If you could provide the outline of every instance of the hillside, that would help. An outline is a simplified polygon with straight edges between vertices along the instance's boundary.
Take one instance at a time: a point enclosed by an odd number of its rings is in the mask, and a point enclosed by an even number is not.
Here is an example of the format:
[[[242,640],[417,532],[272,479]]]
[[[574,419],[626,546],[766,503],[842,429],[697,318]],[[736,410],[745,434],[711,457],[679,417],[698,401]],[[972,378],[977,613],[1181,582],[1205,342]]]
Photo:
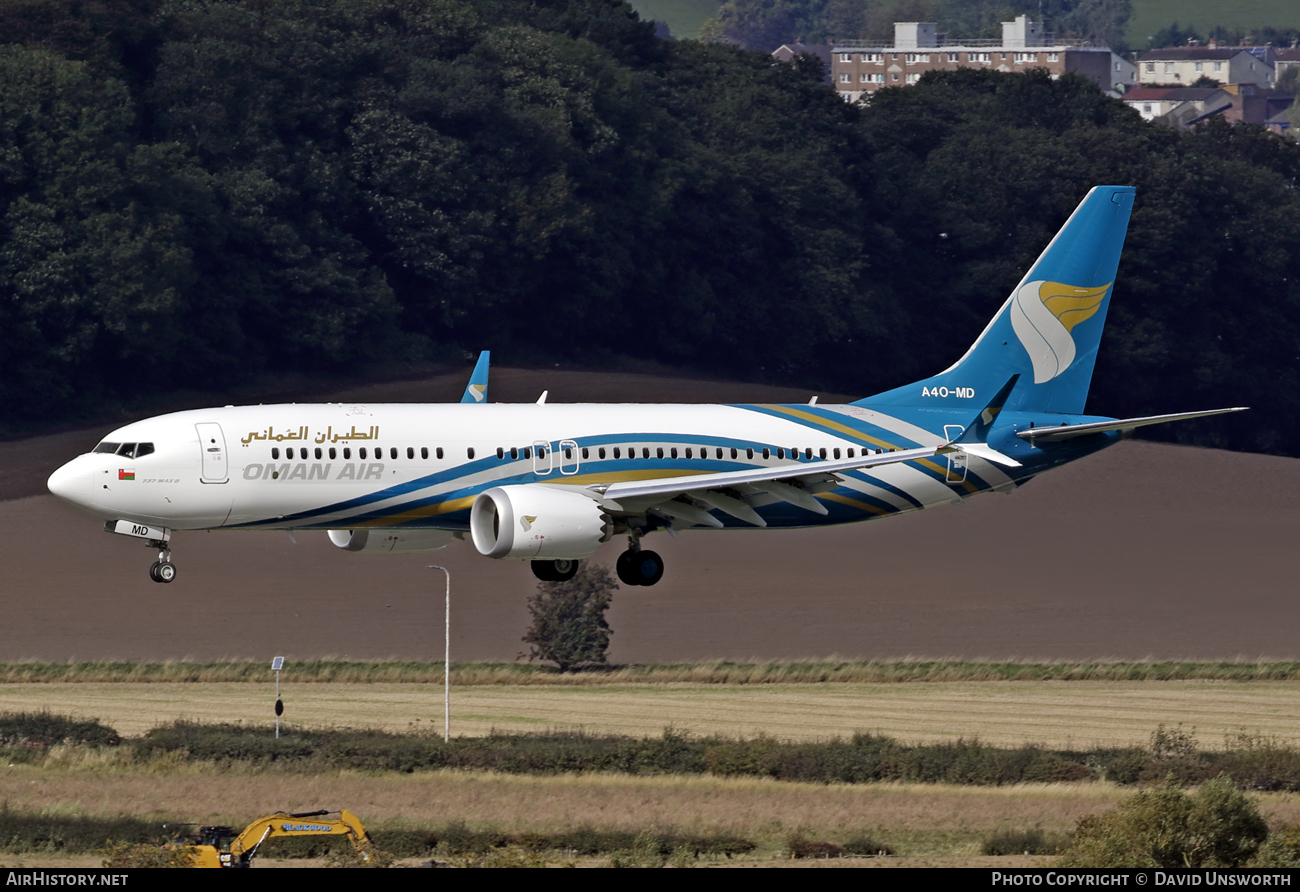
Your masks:
[[[1290,0],[1164,0],[1133,0],[1133,15],[1125,32],[1129,44],[1135,48],[1143,47],[1150,35],[1176,21],[1183,27],[1194,25],[1203,32],[1217,25],[1243,30],[1261,26],[1284,27],[1300,27],[1300,5]]]

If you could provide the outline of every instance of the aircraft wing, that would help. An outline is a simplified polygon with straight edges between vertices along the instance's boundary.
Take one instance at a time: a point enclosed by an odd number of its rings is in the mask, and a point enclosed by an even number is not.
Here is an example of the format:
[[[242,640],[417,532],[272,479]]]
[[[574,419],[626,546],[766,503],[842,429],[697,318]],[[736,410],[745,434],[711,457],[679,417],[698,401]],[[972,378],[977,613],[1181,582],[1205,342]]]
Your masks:
[[[1033,428],[1016,432],[1017,436],[1032,443],[1040,441],[1056,442],[1090,434],[1120,430],[1130,430],[1138,427],[1244,411],[1249,407],[1234,407],[1221,409],[1153,416],[1140,417],[1101,422]]]
[[[767,524],[742,497],[747,494],[764,493],[824,516],[828,511],[813,495],[826,485],[839,483],[836,473],[927,458],[961,450],[960,446],[944,444],[863,455],[852,459],[824,460],[765,468],[686,475],[641,481],[631,481],[594,485],[587,488],[616,510],[644,511],[698,525],[722,527],[722,522],[708,512],[714,509],[761,527]]]
[[[835,474],[961,452],[1002,465],[1021,466],[1018,461],[993,449],[984,441],[1020,377],[1014,374],[964,430],[963,435],[953,442],[901,450],[879,450],[852,458],[796,463],[781,466],[594,485],[588,487],[607,507],[632,514],[646,512],[696,525],[720,527],[724,524],[709,512],[715,509],[761,528],[767,524],[743,496],[764,494],[824,516],[829,510],[815,498],[815,494],[835,487],[841,481]]]

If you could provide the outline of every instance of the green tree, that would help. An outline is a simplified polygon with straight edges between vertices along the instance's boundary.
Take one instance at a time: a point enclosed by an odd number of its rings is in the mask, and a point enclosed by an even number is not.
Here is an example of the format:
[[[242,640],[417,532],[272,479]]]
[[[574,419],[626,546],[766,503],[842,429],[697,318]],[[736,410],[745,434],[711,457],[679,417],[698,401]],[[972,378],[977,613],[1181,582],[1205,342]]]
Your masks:
[[[1060,864],[1071,867],[1239,867],[1248,862],[1268,836],[1268,829],[1255,804],[1237,789],[1229,778],[1222,776],[1204,784],[1190,797],[1171,781],[1153,790],[1145,790],[1128,798],[1111,814],[1087,816],[1080,821]]]
[[[611,631],[604,615],[618,586],[607,567],[584,560],[575,576],[564,582],[541,582],[527,603],[533,622],[522,640],[531,645],[530,660],[543,660],[555,662],[563,672],[581,663],[605,664]]]

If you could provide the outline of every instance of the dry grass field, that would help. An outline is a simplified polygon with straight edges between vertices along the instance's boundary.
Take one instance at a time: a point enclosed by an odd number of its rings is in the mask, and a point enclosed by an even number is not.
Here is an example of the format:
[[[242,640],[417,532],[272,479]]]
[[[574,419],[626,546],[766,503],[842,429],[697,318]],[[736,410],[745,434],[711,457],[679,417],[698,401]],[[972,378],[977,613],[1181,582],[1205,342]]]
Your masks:
[[[459,736],[483,735],[492,730],[518,732],[579,728],[590,733],[656,736],[668,727],[682,733],[750,738],[763,734],[781,740],[822,740],[868,730],[912,743],[974,738],[996,745],[1014,747],[1029,742],[1055,748],[1146,745],[1157,723],[1194,728],[1203,746],[1217,748],[1229,733],[1244,731],[1282,740],[1300,739],[1300,682],[992,682],[796,685],[721,685],[475,686],[452,689],[452,731]],[[83,718],[97,718],[129,736],[177,719],[266,725],[273,717],[274,687],[270,684],[72,684],[0,684],[0,711],[48,710]],[[380,684],[293,684],[284,688],[285,721],[308,727],[349,727],[442,733],[443,701],[441,685]]]

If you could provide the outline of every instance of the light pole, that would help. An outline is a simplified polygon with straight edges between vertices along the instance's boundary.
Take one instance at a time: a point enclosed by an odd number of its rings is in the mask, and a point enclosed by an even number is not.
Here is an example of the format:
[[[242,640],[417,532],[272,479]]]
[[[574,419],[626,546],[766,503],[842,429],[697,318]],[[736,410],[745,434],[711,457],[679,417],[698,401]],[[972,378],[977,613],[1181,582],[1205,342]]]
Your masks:
[[[442,570],[446,576],[445,613],[445,645],[444,668],[444,742],[449,742],[450,716],[450,574],[447,568],[437,565],[429,565],[429,568]]]

